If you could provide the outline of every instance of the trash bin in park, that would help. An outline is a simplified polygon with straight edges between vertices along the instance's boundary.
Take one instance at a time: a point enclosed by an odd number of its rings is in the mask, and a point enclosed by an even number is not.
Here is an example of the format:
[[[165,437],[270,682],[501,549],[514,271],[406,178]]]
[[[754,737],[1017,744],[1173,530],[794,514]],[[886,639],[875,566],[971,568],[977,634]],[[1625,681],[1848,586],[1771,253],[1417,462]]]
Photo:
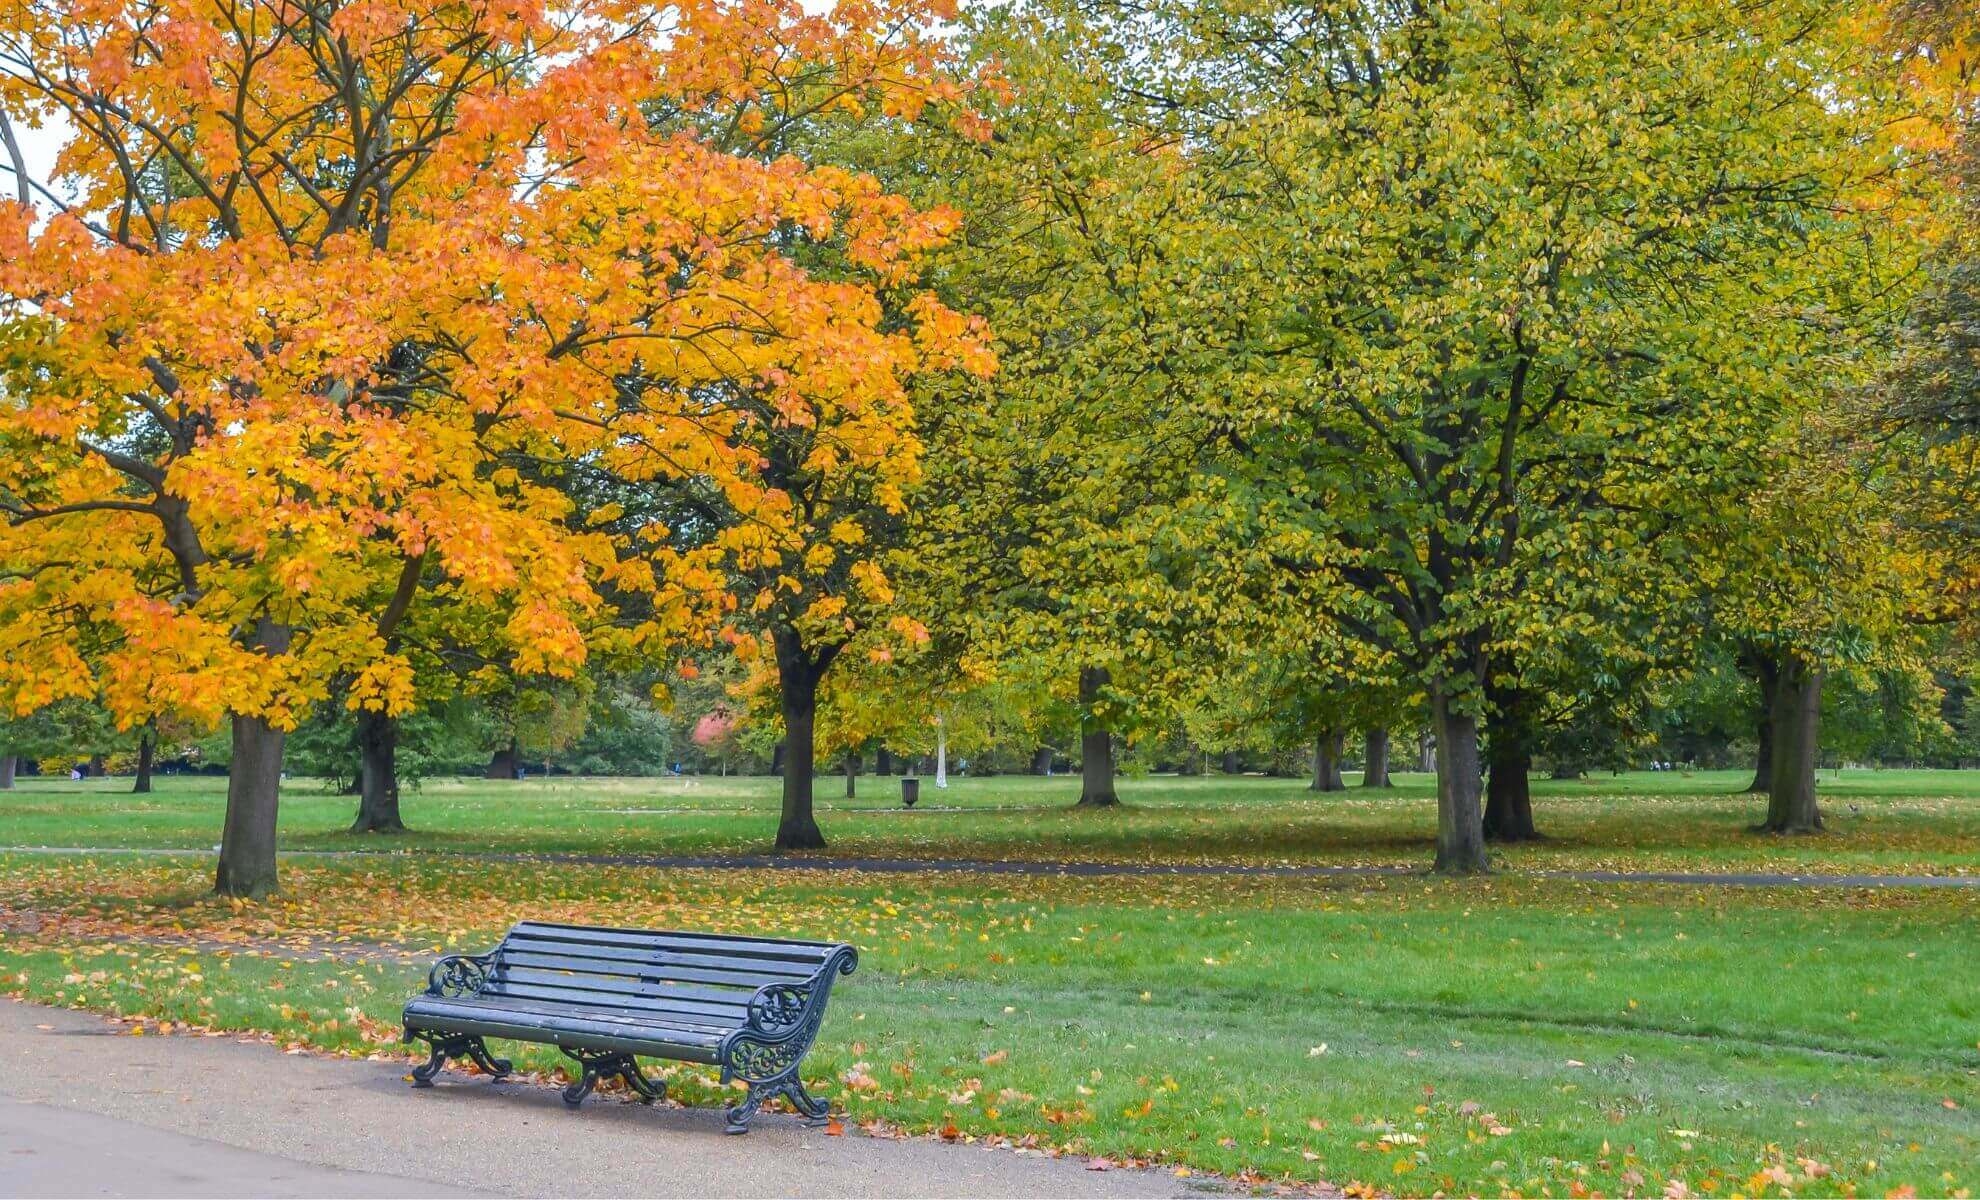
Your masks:
[[[904,777],[901,782],[903,807],[911,809],[918,801],[920,780],[916,777]]]

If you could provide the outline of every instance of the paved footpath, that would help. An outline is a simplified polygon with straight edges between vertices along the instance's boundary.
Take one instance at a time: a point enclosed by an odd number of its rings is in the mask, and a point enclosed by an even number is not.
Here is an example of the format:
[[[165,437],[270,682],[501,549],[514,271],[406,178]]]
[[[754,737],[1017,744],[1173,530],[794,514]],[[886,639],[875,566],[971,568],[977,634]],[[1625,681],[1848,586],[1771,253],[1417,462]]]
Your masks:
[[[267,1044],[230,1038],[129,1036],[120,1027],[94,1015],[0,1001],[0,1196],[503,1196],[507,1195],[741,1197],[802,1195],[839,1197],[996,1196],[1153,1197],[1201,1194],[1188,1181],[1155,1171],[1090,1171],[1083,1162],[929,1141],[827,1136],[785,1116],[761,1115],[745,1137],[725,1136],[718,1111],[644,1107],[599,1096],[570,1113],[552,1087],[444,1073],[435,1088],[415,1091],[403,1079],[403,1065],[285,1054]]]

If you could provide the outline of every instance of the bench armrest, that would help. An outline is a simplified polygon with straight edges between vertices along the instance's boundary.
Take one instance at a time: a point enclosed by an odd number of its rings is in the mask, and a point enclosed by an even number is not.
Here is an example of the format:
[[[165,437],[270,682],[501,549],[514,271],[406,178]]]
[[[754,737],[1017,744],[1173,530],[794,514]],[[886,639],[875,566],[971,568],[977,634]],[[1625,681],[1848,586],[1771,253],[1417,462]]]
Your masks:
[[[758,988],[749,1001],[745,1025],[724,1038],[718,1052],[725,1082],[734,1076],[754,1084],[792,1072],[816,1035],[824,1013],[833,977],[852,973],[857,963],[857,951],[849,945],[838,948],[811,978],[801,983],[775,983]]]
[[[464,997],[478,994],[486,984],[489,969],[495,958],[494,952],[481,955],[448,955],[438,959],[429,972],[426,994],[443,997]]]
[[[857,951],[848,945],[834,952],[810,979],[798,984],[783,983],[769,984],[758,988],[749,1001],[746,1029],[750,1034],[775,1040],[790,1035],[805,1026],[814,1009],[823,1010],[834,975],[850,975],[857,965]]]

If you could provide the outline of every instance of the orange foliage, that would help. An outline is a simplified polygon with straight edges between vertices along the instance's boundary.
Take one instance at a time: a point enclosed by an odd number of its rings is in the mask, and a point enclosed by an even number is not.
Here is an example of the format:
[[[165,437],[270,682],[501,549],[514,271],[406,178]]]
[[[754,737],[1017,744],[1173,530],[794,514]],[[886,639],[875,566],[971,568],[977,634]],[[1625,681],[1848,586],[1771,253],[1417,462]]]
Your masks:
[[[919,213],[869,178],[771,153],[778,131],[811,114],[865,104],[908,118],[956,94],[926,29],[948,10],[942,0],[855,0],[814,15],[795,0],[434,4],[429,0],[0,0],[0,110],[13,125],[71,130],[35,208],[0,204],[0,633],[0,707],[27,712],[59,698],[100,692],[125,724],[171,711],[207,722],[235,712],[293,725],[340,672],[357,678],[357,702],[400,712],[413,701],[409,666],[391,646],[394,583],[405,573],[487,620],[479,634],[528,672],[570,673],[583,662],[604,584],[653,594],[647,644],[705,638],[727,610],[720,559],[776,554],[796,516],[762,473],[726,394],[769,394],[790,423],[832,423],[833,468],[916,461],[908,375],[980,360],[980,331],[924,296],[905,327],[882,327],[878,290],[899,287],[958,224],[952,212]],[[730,543],[690,553],[626,553],[607,531],[576,529],[558,471],[586,456],[634,482],[701,478],[759,521]],[[814,278],[787,253],[789,231],[835,240],[858,277]],[[266,619],[294,630],[285,652],[257,649],[247,632]]]

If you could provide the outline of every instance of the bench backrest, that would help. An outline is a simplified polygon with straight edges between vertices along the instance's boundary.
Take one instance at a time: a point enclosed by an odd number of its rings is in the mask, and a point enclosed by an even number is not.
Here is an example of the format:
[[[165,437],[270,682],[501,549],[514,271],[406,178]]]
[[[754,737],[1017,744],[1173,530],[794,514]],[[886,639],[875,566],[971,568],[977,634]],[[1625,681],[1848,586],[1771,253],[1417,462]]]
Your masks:
[[[525,922],[515,925],[492,954],[482,996],[506,996],[650,1015],[663,1022],[729,1030],[747,1024],[750,999],[765,985],[803,986],[813,982],[830,963],[844,963],[852,950],[843,944],[675,931],[650,931]]]

